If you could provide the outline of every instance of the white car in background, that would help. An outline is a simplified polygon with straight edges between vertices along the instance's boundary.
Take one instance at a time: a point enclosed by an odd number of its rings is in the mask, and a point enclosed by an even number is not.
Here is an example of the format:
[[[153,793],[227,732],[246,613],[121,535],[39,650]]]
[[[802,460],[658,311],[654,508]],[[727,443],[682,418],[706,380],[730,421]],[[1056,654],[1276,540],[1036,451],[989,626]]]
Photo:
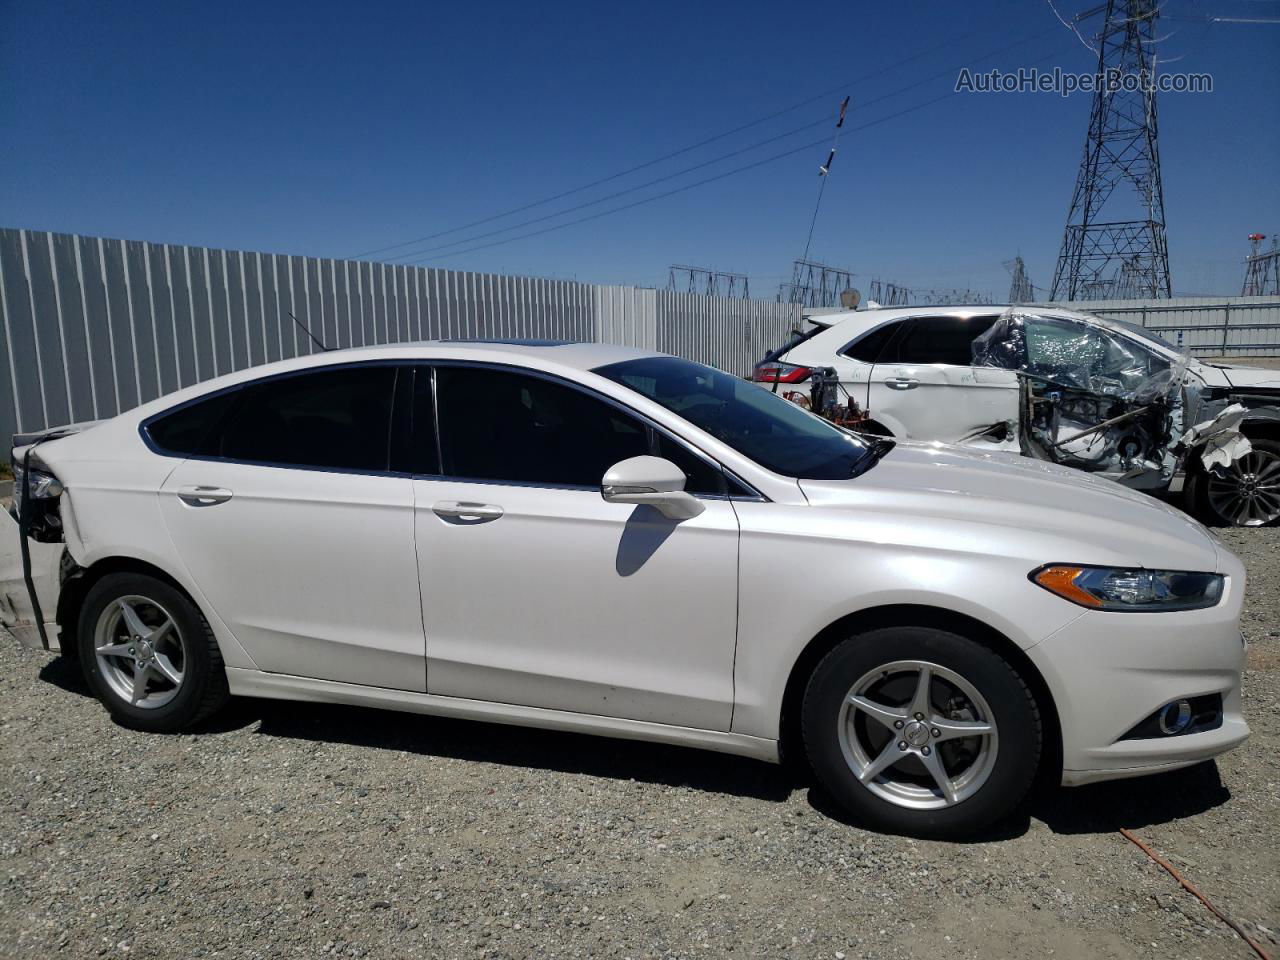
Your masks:
[[[772,760],[803,755],[836,801],[871,827],[949,837],[978,830],[1019,805],[1038,773],[1068,785],[1152,773],[1198,763],[1239,745],[1249,732],[1241,712],[1243,566],[1192,519],[1142,495],[1046,463],[850,434],[753,384],[686,360],[617,346],[431,342],[326,353],[242,371],[180,391],[73,434],[35,440],[15,449],[22,527],[32,536],[31,582],[49,614],[0,609],[15,632],[79,659],[92,690],[122,725],[167,732],[195,725],[236,695],[346,703],[674,743]],[[0,589],[9,601],[26,595],[10,561]],[[16,536],[0,552],[18,555]]]
[[[818,372],[829,371],[837,410],[853,401],[863,430],[897,438],[943,441],[1012,452],[1095,473],[1151,493],[1181,495],[1188,510],[1213,524],[1259,526],[1280,522],[1280,371],[1197,362],[1142,327],[1048,306],[883,307],[810,317],[811,328],[768,355],[756,370],[755,379],[810,402],[806,391]]]

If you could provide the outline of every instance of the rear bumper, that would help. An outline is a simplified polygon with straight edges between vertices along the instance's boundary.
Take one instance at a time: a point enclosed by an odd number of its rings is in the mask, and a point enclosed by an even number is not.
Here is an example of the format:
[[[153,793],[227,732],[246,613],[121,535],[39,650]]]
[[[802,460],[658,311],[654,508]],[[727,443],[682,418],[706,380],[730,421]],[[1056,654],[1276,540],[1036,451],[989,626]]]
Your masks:
[[[1062,730],[1063,748],[1062,783],[1071,785],[1152,774],[1200,763],[1237,747],[1248,737],[1249,730],[1241,710],[1241,677],[1246,651],[1238,623],[1243,576],[1230,578],[1223,603],[1211,610],[1153,614],[1089,612],[1026,652],[1046,680],[1055,699]],[[1210,694],[1222,695],[1222,724],[1214,729],[1178,735],[1124,739],[1129,730],[1170,702]]]

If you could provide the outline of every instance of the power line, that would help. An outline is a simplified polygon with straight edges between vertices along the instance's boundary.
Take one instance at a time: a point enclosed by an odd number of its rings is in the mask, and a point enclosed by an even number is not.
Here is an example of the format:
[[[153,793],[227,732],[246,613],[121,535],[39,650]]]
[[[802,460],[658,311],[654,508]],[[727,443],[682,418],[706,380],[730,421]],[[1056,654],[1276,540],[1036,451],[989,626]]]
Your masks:
[[[556,218],[630,194],[736,157],[761,147],[827,124],[836,115],[832,114],[818,120],[659,177],[576,205],[479,234],[399,254],[389,258],[389,262],[401,261],[414,263],[425,254],[467,244]],[[957,70],[973,60],[982,60],[1002,52],[1010,47],[1045,35],[1041,33],[980,55],[894,90],[858,103],[852,110],[863,110],[870,106],[898,96],[946,76],[953,76]],[[421,241],[412,241],[398,246],[411,245]],[[443,231],[439,236],[455,231]]]
[[[920,59],[944,47],[952,47],[958,42],[973,36],[982,31],[971,31],[956,39],[948,39],[883,68],[872,71],[774,112],[675,151],[588,183],[530,203],[425,236],[354,254],[349,259],[356,259],[421,243],[520,213],[615,180],[700,148],[811,104],[865,80],[872,79]],[[1023,38],[972,59],[980,60],[1043,37],[1057,28],[1051,28]],[[884,96],[864,102],[864,106],[907,91],[962,67],[964,63]],[[810,126],[827,122],[827,117]],[[403,254],[392,259],[413,255]]]
[[[466,254],[537,236],[627,210],[681,193],[783,159],[828,143],[828,139],[824,138],[801,146],[707,178],[623,205],[542,229],[476,246],[409,261],[412,265]],[[956,95],[953,89],[943,95],[851,129],[861,130],[881,124],[927,107]]]

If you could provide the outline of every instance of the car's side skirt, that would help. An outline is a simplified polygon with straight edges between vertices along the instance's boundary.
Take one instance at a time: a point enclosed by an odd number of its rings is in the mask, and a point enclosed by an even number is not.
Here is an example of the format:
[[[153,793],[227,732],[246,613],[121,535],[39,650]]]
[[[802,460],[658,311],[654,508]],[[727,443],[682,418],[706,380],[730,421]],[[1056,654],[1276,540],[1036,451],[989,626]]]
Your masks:
[[[226,671],[231,694],[243,696],[364,706],[424,714],[568,731],[694,747],[753,758],[775,763],[779,762],[778,741],[732,733],[549,709],[435,695],[263,672],[250,669],[228,667]]]

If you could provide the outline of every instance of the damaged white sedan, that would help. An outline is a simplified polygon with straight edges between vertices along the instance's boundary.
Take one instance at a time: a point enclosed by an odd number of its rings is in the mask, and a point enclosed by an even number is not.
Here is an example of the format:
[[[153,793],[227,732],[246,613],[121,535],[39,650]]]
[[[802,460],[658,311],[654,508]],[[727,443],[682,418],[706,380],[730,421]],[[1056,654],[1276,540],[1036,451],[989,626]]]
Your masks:
[[[1144,495],[1053,465],[966,449],[872,438],[839,429],[756,385],[684,359],[600,344],[434,343],[330,352],[234,373],[163,398],[86,429],[21,440],[14,453],[24,537],[0,514],[0,617],[23,639],[79,660],[91,688],[119,723],[154,732],[189,728],[236,695],[355,704],[682,744],[778,761],[784,752],[807,760],[832,796],[867,825],[941,837],[973,832],[1017,807],[1037,776],[1068,785],[1158,772],[1204,761],[1240,744],[1249,733],[1241,708],[1243,566],[1193,519]]]
[[[814,326],[769,355],[756,369],[756,379],[831,418],[869,432],[906,439],[935,440],[1015,453],[1098,474],[1150,493],[1183,497],[1184,507],[1210,524],[1262,527],[1280,521],[1280,372],[1196,361],[1142,327],[1052,307],[973,307],[871,309],[809,318]]]

